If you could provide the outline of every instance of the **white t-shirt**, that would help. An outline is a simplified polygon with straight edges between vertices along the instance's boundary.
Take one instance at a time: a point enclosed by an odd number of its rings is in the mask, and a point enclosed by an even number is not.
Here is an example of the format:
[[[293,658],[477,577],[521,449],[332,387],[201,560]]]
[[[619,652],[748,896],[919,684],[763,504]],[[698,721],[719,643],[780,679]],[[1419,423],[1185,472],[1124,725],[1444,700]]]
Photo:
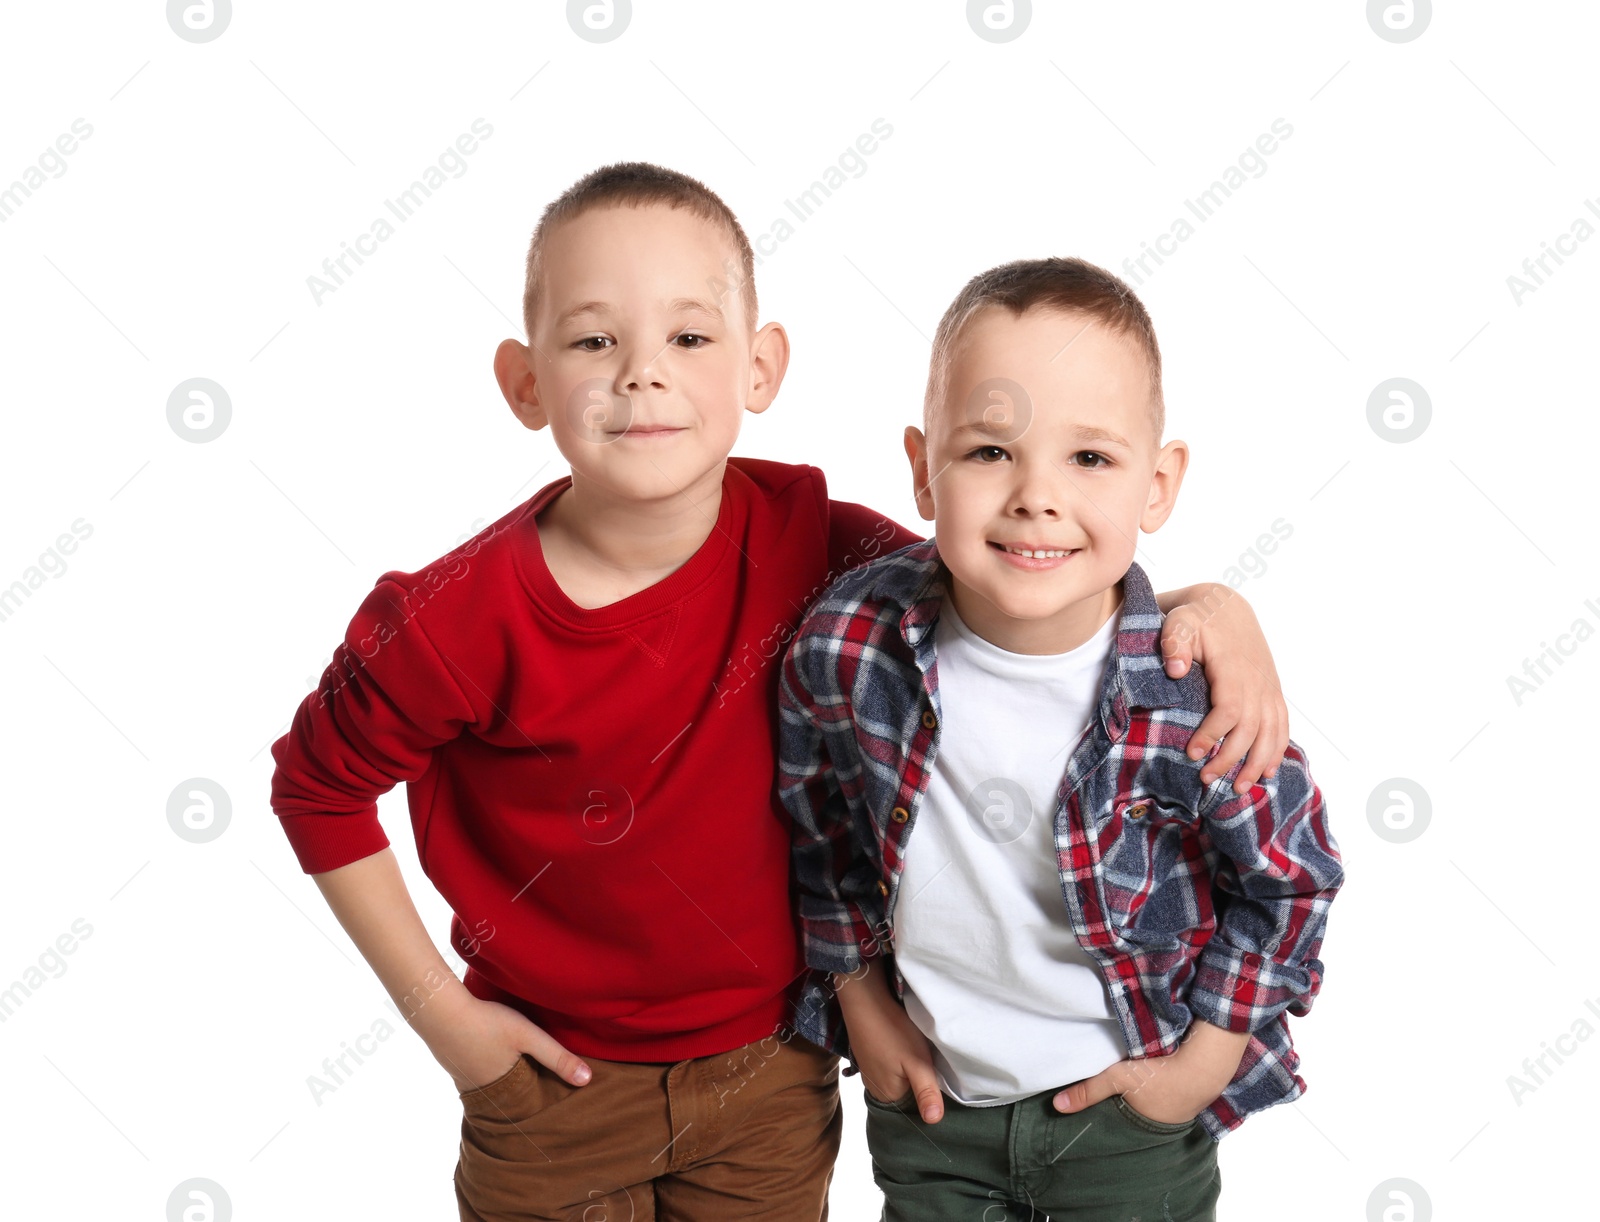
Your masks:
[[[935,643],[942,718],[934,769],[907,838],[894,920],[893,943],[909,1016],[932,1044],[942,1089],[962,1104],[1002,1105],[1094,1074],[1128,1055],[1098,967],[1078,945],[1068,923],[1053,834],[1058,794],[1069,757],[1094,713],[1105,665],[1112,654],[1120,609],[1082,646],[1061,655],[1022,655],[1002,649],[971,631],[946,598],[936,626]]]

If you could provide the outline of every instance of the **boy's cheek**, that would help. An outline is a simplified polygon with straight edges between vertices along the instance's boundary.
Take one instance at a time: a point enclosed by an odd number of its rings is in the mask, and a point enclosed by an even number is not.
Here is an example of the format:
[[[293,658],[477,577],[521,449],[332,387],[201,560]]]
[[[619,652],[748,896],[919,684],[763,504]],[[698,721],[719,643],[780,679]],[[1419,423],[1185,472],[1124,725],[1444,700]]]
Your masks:
[[[557,385],[552,387],[552,401],[560,403],[562,411],[549,413],[553,421],[558,415],[564,423],[565,435],[595,444],[606,444],[613,431],[626,429],[632,421],[632,403],[627,396],[613,393],[613,379],[602,377],[587,377],[567,387]]]

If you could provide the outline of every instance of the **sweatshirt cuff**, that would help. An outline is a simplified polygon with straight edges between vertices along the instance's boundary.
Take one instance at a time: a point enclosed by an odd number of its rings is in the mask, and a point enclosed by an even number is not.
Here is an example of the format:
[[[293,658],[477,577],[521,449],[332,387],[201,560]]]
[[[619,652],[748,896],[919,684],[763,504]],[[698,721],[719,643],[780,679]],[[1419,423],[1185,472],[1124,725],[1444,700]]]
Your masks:
[[[390,843],[378,819],[376,802],[364,810],[339,814],[315,814],[279,815],[280,821],[303,871],[308,874],[324,873],[362,859],[389,847]]]

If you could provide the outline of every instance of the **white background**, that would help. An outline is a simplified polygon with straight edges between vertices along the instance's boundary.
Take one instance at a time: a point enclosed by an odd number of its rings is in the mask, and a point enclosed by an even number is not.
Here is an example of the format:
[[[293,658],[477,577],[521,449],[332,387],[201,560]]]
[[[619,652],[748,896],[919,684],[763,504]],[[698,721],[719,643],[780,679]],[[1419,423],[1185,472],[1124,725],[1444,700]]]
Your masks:
[[[1600,1031],[1590,868],[1598,845],[1591,779],[1597,644],[1562,637],[1572,655],[1518,703],[1506,679],[1581,619],[1600,626],[1600,583],[1587,526],[1596,437],[1592,352],[1600,242],[1589,241],[1518,303],[1506,281],[1600,197],[1592,72],[1600,21],[1591,5],[1450,3],[1409,43],[1380,39],[1360,4],[1043,4],[1013,42],[980,39],[959,3],[639,3],[623,36],[597,45],[576,36],[560,3],[313,3],[239,4],[214,42],[179,39],[158,3],[8,5],[0,48],[0,185],[19,177],[80,118],[93,132],[0,226],[5,395],[0,588],[25,577],[76,519],[93,531],[0,625],[7,774],[0,988],[22,976],[81,917],[93,931],[0,1025],[6,1202],[16,1215],[162,1220],[173,1187],[193,1176],[222,1184],[237,1219],[449,1218],[459,1118],[452,1083],[404,1029],[319,1105],[306,1078],[388,1011],[380,987],[299,869],[268,805],[269,751],[380,572],[419,567],[566,471],[549,437],[517,426],[491,378],[491,353],[519,319],[526,242],[542,207],[581,174],[611,160],[647,158],[702,177],[757,236],[880,117],[893,134],[757,271],[763,319],[786,323],[796,351],[780,400],[746,425],[736,453],[821,464],[834,492],[919,527],[898,436],[919,411],[929,334],[966,277],[1013,257],[1075,253],[1117,271],[1281,117],[1294,133],[1141,287],[1164,349],[1170,430],[1195,456],[1176,514],[1138,555],[1160,589],[1223,576],[1280,517],[1293,532],[1240,588],[1262,619],[1346,861],[1348,882],[1331,912],[1323,996],[1295,1028],[1309,1094],[1254,1118],[1221,1144],[1226,1219],[1564,1217],[1590,1166],[1600,1039],[1583,1042],[1519,1101],[1507,1079],[1586,1017]],[[319,305],[306,283],[479,117],[494,134],[397,234]],[[839,1222],[878,1216],[853,1076],[832,1205]],[[216,781],[233,802],[225,834],[194,845],[168,827],[168,795],[193,776]],[[232,400],[227,431],[198,445],[168,426],[168,394],[190,377],[213,378]],[[1420,437],[1400,444],[1368,424],[1368,394],[1394,376],[1425,387],[1433,413]],[[1421,787],[1433,814],[1419,837],[1395,843],[1368,822],[1368,800],[1394,777]],[[399,790],[381,808],[429,927],[444,946],[449,914],[418,872]],[[1393,1177],[1414,1181],[1409,1209],[1381,1189]]]

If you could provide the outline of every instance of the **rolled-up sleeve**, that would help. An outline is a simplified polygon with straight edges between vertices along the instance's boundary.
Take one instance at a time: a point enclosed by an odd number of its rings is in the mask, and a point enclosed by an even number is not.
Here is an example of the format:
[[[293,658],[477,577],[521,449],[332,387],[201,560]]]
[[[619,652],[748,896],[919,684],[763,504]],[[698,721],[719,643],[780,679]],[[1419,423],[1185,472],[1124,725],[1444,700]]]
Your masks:
[[[784,656],[779,687],[779,796],[792,817],[792,861],[799,899],[799,916],[806,959],[811,968],[849,974],[878,952],[872,924],[862,899],[876,887],[880,872],[860,845],[826,740],[823,726],[831,707],[833,720],[847,716],[837,695],[827,696],[827,679],[808,682],[808,673],[827,663],[810,655],[820,638],[807,635],[804,624]]]
[[[1231,1031],[1256,1031],[1286,1011],[1297,1016],[1307,1013],[1322,984],[1323,965],[1319,957],[1330,904],[1343,881],[1342,861],[1328,826],[1322,793],[1311,778],[1304,751],[1291,741],[1275,778],[1256,784],[1244,794],[1233,795],[1231,785],[1243,761],[1209,786],[1208,804],[1200,809],[1209,835],[1219,854],[1215,890],[1218,906],[1217,930],[1201,952],[1187,1002],[1194,1016]]]

